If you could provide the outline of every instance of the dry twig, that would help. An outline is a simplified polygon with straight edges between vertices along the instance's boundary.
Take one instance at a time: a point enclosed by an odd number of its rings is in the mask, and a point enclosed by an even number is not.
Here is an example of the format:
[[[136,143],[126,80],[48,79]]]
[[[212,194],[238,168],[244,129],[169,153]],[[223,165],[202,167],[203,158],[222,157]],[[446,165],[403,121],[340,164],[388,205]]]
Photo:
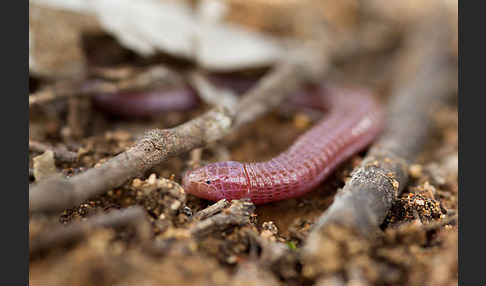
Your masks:
[[[33,140],[29,140],[29,148],[31,151],[38,152],[44,152],[48,150],[50,150],[54,152],[54,157],[57,161],[62,162],[67,162],[69,163],[74,162],[78,159],[78,155],[74,152],[72,152],[62,147],[53,147],[43,143]]]
[[[230,203],[229,201],[225,199],[221,199],[221,200],[196,213],[193,217],[196,220],[203,220],[220,212],[227,207]]]
[[[384,219],[393,202],[402,191],[408,181],[408,163],[414,159],[422,149],[430,133],[432,126],[431,114],[435,105],[446,102],[451,95],[449,82],[455,80],[456,76],[451,70],[448,60],[448,54],[444,47],[448,34],[443,30],[445,25],[441,25],[440,17],[430,19],[424,24],[418,25],[414,31],[407,36],[406,52],[400,59],[398,79],[406,79],[397,83],[392,91],[392,98],[390,103],[386,129],[378,141],[374,144],[358,169],[353,172],[352,176],[343,189],[338,192],[333,203],[317,222],[307,241],[306,250],[309,254],[314,253],[319,246],[322,232],[329,224],[336,223],[357,229],[363,234],[369,236],[376,233]]]
[[[90,114],[92,110],[91,106],[91,102],[89,98],[71,97],[68,101],[68,113],[67,122],[69,133],[69,137],[76,140],[84,137],[86,132],[86,127],[88,126],[91,117]]]
[[[203,150],[202,148],[194,148],[190,153],[190,160],[188,163],[189,167],[192,168],[196,168],[200,166],[201,165],[201,161]]]
[[[199,239],[205,237],[211,233],[216,231],[220,232],[225,229],[232,226],[240,226],[248,224],[250,221],[250,216],[255,209],[254,205],[250,200],[246,199],[240,200],[233,200],[230,207],[222,212],[204,220],[199,221],[192,226],[189,230],[190,234],[194,237]]]
[[[37,92],[29,96],[29,107],[46,103],[52,101],[75,96],[89,96],[94,94],[113,93],[117,93],[136,90],[141,90],[153,88],[160,86],[168,86],[182,84],[182,78],[175,73],[163,66],[153,66],[147,70],[139,73],[131,77],[122,78],[117,81],[111,81],[107,79],[89,80],[85,78],[74,81],[65,81]]]

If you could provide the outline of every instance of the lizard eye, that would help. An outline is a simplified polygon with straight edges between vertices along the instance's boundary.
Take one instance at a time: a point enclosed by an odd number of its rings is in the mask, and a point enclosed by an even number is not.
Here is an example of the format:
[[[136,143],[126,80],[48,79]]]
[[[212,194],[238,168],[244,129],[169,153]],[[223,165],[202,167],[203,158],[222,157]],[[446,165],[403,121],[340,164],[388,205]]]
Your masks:
[[[206,182],[208,185],[212,183],[210,182],[212,181],[208,180]]]

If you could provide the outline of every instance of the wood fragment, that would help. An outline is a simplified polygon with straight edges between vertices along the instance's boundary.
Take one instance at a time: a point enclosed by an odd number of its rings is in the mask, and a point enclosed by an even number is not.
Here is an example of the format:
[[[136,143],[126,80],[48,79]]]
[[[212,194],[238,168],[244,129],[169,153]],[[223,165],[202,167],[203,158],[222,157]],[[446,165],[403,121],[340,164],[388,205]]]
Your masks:
[[[399,59],[397,79],[405,79],[395,83],[389,105],[389,115],[386,129],[378,141],[372,147],[358,169],[354,171],[351,178],[346,184],[343,189],[338,191],[333,203],[320,217],[309,236],[305,249],[306,253],[311,254],[316,252],[322,239],[321,235],[330,224],[339,224],[356,229],[365,236],[371,237],[379,231],[379,226],[383,221],[394,200],[400,195],[408,181],[408,166],[421,151],[429,136],[433,121],[431,114],[434,110],[434,106],[446,103],[452,94],[448,83],[457,79],[455,68],[451,73],[452,68],[448,59],[448,53],[444,46],[448,36],[440,17],[431,17],[416,26],[406,37],[405,53]]]
[[[85,137],[86,130],[88,125],[90,121],[92,109],[91,106],[91,102],[89,98],[71,97],[68,101],[68,110],[67,123],[69,130],[69,138],[71,139],[78,140]]]
[[[231,205],[229,201],[225,199],[222,199],[200,211],[196,213],[193,217],[196,220],[203,220],[216,214],[220,212],[228,206]]]
[[[204,220],[199,221],[190,227],[189,231],[192,236],[198,239],[200,239],[207,236],[215,231],[220,232],[224,230],[229,227],[247,225],[250,221],[250,215],[254,212],[255,208],[254,204],[250,200],[246,199],[240,200],[233,200],[230,207],[224,211],[218,214],[208,218]]]

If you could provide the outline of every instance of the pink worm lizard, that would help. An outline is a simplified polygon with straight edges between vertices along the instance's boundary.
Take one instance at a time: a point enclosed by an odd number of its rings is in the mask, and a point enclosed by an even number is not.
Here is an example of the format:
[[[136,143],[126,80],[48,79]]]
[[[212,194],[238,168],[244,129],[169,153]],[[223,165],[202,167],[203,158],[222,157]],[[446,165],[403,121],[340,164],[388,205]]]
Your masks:
[[[299,137],[289,149],[269,161],[253,163],[242,163],[233,161],[212,163],[197,169],[188,171],[184,174],[182,182],[184,188],[187,192],[199,197],[210,200],[250,198],[253,203],[260,204],[277,201],[300,196],[310,191],[326,178],[337,166],[352,155],[365,148],[372,140],[378,136],[383,126],[383,114],[382,109],[369,93],[363,90],[347,90],[320,86],[314,89],[318,96],[319,101],[312,106],[327,111],[324,118],[308,131]],[[141,93],[129,95],[98,98],[98,103],[107,106],[123,115],[149,115],[171,107],[170,102],[176,102],[175,108],[190,108],[189,103],[194,104],[194,93],[189,89],[182,89],[162,96],[157,96],[153,93]],[[221,84],[225,84],[241,92],[250,87],[251,81],[240,80],[224,82],[224,78]],[[178,97],[177,101],[170,100],[174,97]]]
[[[328,110],[327,115],[311,129],[299,137],[289,149],[269,161],[253,163],[242,163],[233,161],[212,163],[197,169],[186,172],[183,178],[183,186],[186,191],[196,196],[210,200],[250,198],[253,203],[260,204],[277,201],[300,196],[316,187],[323,180],[341,163],[357,152],[365,148],[380,132],[383,126],[383,113],[380,107],[366,91],[348,91],[331,88],[325,88],[321,86],[317,89],[322,99],[317,107]]]

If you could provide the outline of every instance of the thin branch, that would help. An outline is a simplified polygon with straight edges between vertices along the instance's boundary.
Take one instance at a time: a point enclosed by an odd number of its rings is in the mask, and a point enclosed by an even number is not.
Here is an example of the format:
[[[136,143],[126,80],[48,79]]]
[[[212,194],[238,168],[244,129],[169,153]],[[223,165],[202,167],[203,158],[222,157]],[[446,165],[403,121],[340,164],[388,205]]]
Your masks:
[[[321,80],[329,67],[327,61],[322,60],[322,55],[319,54],[320,50],[316,48],[315,50],[306,50],[308,53],[302,53],[289,55],[288,61],[279,64],[270,74],[266,76],[240,100],[237,108],[239,113],[235,120],[233,128],[237,128],[261,116],[276,107],[288,96],[300,88],[302,83],[306,82],[315,81],[318,77]],[[312,59],[314,59],[314,65],[309,67],[308,63]],[[315,67],[320,65],[320,69]]]
[[[191,169],[199,167],[201,165],[201,161],[203,150],[202,148],[194,148],[190,153],[190,160],[188,163],[188,164]]]
[[[157,129],[149,131],[133,147],[111,159],[99,167],[90,169],[85,172],[67,179],[52,178],[30,187],[29,198],[30,211],[55,211],[76,205],[89,198],[103,193],[122,184],[128,180],[140,175],[169,158],[191,150],[195,148],[203,147],[210,143],[220,139],[236,128],[257,118],[278,105],[287,96],[298,88],[301,83],[307,81],[311,72],[306,72],[301,60],[289,56],[289,60],[276,66],[272,72],[261,80],[257,86],[248,92],[237,105],[228,107],[216,107],[199,117],[172,129],[161,130]],[[310,52],[306,57],[313,56]],[[317,66],[319,61],[314,61]]]
[[[356,229],[366,236],[372,236],[378,230],[393,202],[401,193],[408,181],[408,165],[422,150],[429,136],[432,125],[432,113],[436,105],[446,103],[452,94],[447,83],[458,79],[455,70],[451,73],[452,68],[448,60],[448,54],[444,47],[447,40],[447,31],[441,30],[448,25],[441,24],[440,18],[428,18],[428,23],[417,26],[415,30],[408,35],[404,53],[400,59],[397,80],[392,91],[392,98],[390,103],[386,129],[378,141],[374,144],[358,169],[354,171],[351,178],[346,184],[342,190],[338,191],[333,203],[319,219],[309,237],[305,248],[308,254],[315,253],[320,245],[321,235],[328,225],[336,223]]]
[[[86,129],[90,121],[90,114],[92,111],[90,98],[71,97],[68,101],[68,109],[67,124],[69,132],[69,138],[74,140],[78,140],[84,137],[86,132]]]
[[[193,216],[193,219],[198,220],[203,220],[216,214],[220,212],[227,207],[230,203],[227,199],[222,199],[200,211]]]
[[[254,212],[255,208],[254,204],[250,200],[246,199],[240,200],[233,200],[230,207],[222,212],[204,220],[199,221],[192,226],[189,230],[190,234],[194,237],[200,239],[216,231],[220,232],[225,229],[232,226],[240,226],[244,225],[249,224],[250,220],[250,215]]]
[[[232,117],[228,110],[223,108],[209,111],[204,115],[172,129],[160,130],[159,129],[148,131],[143,138],[128,150],[114,157],[98,167],[90,169],[80,174],[67,179],[48,179],[35,185],[30,188],[29,197],[30,211],[51,211],[59,210],[76,205],[89,198],[103,193],[122,184],[132,178],[142,175],[151,168],[159,164],[168,158],[188,151],[194,148],[203,146],[225,135],[231,126]]]
[[[60,162],[65,162],[69,163],[74,162],[78,159],[78,157],[77,153],[69,151],[64,147],[53,147],[47,144],[42,143],[34,140],[29,140],[29,150],[36,152],[44,152],[48,150],[49,150],[53,151],[55,159]]]
[[[188,77],[188,79],[192,85],[198,92],[199,97],[206,103],[212,106],[217,106],[221,105],[226,106],[234,106],[238,101],[238,97],[231,91],[227,89],[218,88],[211,84],[208,79],[203,76],[200,72],[191,72]]]
[[[110,212],[97,215],[90,218],[85,221],[72,223],[66,226],[60,226],[53,230],[47,231],[44,232],[30,241],[30,253],[35,254],[41,251],[61,245],[65,245],[71,243],[79,241],[94,229],[99,228],[112,227],[133,226],[139,228],[139,231],[145,231],[142,226],[148,226],[146,222],[144,225],[145,215],[143,208],[137,206],[121,210],[115,210]]]
[[[163,66],[154,66],[131,77],[122,78],[117,81],[112,81],[105,79],[89,80],[83,77],[81,80],[65,81],[32,94],[29,97],[29,108],[33,106],[43,104],[52,101],[75,96],[89,96],[94,94],[115,93],[153,88],[159,86],[168,86],[182,84],[182,79],[179,75]]]

